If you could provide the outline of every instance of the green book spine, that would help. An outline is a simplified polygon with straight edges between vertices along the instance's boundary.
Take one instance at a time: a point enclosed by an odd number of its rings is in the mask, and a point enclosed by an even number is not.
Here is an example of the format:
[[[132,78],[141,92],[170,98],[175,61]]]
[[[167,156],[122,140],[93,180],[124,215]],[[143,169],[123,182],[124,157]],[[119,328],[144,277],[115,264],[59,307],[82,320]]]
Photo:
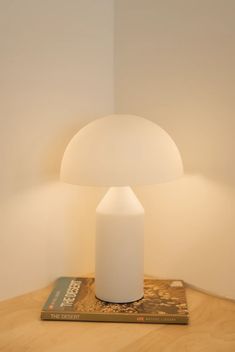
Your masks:
[[[139,315],[119,314],[111,315],[113,314],[91,313],[82,313],[78,314],[73,312],[68,312],[64,313],[58,312],[50,312],[42,311],[41,316],[42,320],[77,321],[83,321],[106,322],[114,322],[145,323],[180,324],[188,324],[188,317],[176,316],[169,316],[165,317],[163,316]]]

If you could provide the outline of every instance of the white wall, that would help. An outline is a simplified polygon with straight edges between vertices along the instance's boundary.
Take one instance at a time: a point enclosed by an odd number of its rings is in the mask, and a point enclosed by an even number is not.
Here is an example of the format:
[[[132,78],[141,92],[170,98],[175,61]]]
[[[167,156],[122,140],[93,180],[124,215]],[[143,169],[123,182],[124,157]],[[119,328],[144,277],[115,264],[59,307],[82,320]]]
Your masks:
[[[93,190],[66,185],[58,182],[59,167],[64,148],[73,134],[90,120],[113,112],[113,2],[109,0],[33,0],[9,1],[0,1],[0,151],[1,155],[0,196],[0,300],[43,286],[60,274],[76,274],[94,271],[93,243],[94,239],[94,210],[102,190]]]
[[[133,113],[153,120],[167,130],[176,142],[182,154],[186,174],[184,178],[176,182],[136,190],[146,210],[146,272],[162,277],[179,277],[196,286],[217,294],[235,298],[235,282],[234,278],[235,264],[235,156],[235,92],[234,88],[235,74],[234,66],[235,54],[235,2],[231,0],[176,0],[117,0],[115,8],[115,101],[117,113]]]

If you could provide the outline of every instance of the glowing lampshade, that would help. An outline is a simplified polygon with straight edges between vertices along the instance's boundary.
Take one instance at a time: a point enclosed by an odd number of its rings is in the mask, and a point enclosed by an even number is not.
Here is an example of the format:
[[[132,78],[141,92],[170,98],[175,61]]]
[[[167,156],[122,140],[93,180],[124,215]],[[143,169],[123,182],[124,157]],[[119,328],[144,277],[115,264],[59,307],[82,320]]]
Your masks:
[[[111,115],[96,120],[90,123],[83,128],[72,138],[65,151],[61,168],[61,179],[69,183],[90,186],[128,186],[153,184],[168,181],[177,178],[182,175],[183,170],[181,158],[178,150],[174,142],[168,134],[160,127],[156,124],[148,120],[141,117],[130,115]]]

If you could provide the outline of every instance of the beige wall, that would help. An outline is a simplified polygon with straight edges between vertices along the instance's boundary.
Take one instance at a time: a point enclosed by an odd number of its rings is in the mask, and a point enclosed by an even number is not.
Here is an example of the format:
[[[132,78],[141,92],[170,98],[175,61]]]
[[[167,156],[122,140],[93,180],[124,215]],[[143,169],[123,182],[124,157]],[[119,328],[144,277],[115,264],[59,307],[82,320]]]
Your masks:
[[[90,120],[113,112],[113,3],[109,0],[38,0],[30,1],[0,1],[0,148],[1,158],[0,189],[0,299],[16,295],[46,285],[51,279],[63,274],[76,274],[94,271],[93,243],[94,239],[94,223],[92,215],[102,190],[93,190],[70,186],[57,182],[58,178],[60,162],[65,146],[75,132]]]
[[[235,267],[234,250],[235,246],[234,187],[235,168],[233,155],[235,119],[234,79],[235,33],[234,15],[235,5],[234,1],[202,0],[192,1],[116,0],[115,37],[113,49],[113,3],[109,0],[40,0],[30,1],[0,1],[0,149],[1,153],[0,194],[0,299],[16,295],[45,285],[57,276],[65,274],[76,275],[94,271],[94,248],[95,208],[105,190],[76,187],[58,182],[59,167],[64,148],[71,136],[81,127],[95,118],[113,112],[113,57],[115,57],[115,98],[116,112],[134,113],[156,121],[172,135],[182,153],[186,174],[181,180],[162,185],[137,188],[136,192],[146,209],[146,273],[164,277],[178,277],[204,289],[234,298],[235,284],[233,273]]]
[[[234,278],[235,262],[235,188],[235,91],[234,87],[235,77],[234,63],[235,57],[235,2],[231,0],[189,0],[117,0],[115,8],[115,101],[117,113],[133,113],[153,120],[167,130],[173,138],[181,151],[185,168],[185,177],[177,182],[135,190],[146,209],[146,273],[165,277],[179,277],[196,286],[215,293],[235,298],[235,282]]]

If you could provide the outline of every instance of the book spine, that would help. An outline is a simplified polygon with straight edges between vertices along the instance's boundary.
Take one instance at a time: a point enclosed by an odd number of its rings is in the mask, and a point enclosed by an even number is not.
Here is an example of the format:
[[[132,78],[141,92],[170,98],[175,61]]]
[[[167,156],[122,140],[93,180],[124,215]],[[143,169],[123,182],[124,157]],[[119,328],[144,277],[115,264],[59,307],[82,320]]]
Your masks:
[[[66,312],[66,313],[59,312],[54,312],[42,311],[41,316],[41,320],[50,320],[67,321],[65,320],[74,321],[82,321],[105,322],[119,322],[142,323],[175,324],[188,324],[188,317],[176,316],[170,316],[166,317],[146,315],[147,316],[140,315],[136,316],[132,316],[125,314],[112,315],[100,314],[94,314]]]

